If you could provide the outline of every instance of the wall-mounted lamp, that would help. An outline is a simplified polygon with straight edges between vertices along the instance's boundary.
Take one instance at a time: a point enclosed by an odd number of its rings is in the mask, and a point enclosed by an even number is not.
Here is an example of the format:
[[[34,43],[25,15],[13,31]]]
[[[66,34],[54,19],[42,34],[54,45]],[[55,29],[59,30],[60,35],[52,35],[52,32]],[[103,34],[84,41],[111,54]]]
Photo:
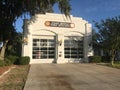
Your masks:
[[[24,38],[23,41],[23,43],[27,44],[28,42],[28,38]]]
[[[61,46],[62,44],[62,39],[58,41],[58,45]]]

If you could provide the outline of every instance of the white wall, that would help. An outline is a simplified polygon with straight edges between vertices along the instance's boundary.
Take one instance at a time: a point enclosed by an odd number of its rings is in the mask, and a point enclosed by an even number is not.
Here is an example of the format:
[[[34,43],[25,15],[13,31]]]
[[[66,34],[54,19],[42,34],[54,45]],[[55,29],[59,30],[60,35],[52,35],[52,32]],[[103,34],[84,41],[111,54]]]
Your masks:
[[[92,27],[91,24],[90,24],[86,21],[79,17],[73,17],[72,14],[70,19],[68,19],[62,14],[56,14],[46,13],[45,15],[43,14],[38,14],[33,17],[25,23],[24,24],[24,30],[25,30],[23,38],[26,37],[28,38],[28,44],[26,45],[23,44],[23,50],[22,55],[25,56],[30,56],[31,60],[31,63],[49,63],[52,61],[50,60],[43,61],[39,62],[41,61],[36,61],[32,60],[32,40],[33,36],[39,36],[43,35],[48,36],[46,35],[50,36],[48,35],[55,36],[56,38],[56,42],[62,39],[62,45],[60,46],[56,46],[57,53],[56,58],[59,63],[62,63],[69,62],[64,59],[64,36],[90,36],[91,34]],[[45,26],[45,22],[47,21],[52,21],[63,22],[67,22],[74,23],[75,27],[73,28],[54,27]],[[84,49],[84,50],[86,53],[84,57],[85,57],[86,57],[86,61],[88,56],[92,55],[92,49],[90,52],[88,49],[92,47],[90,47],[88,46],[90,42],[90,38],[86,38],[87,40],[87,42],[85,42],[85,47],[87,47],[87,49],[88,50]],[[62,52],[62,56],[60,58],[59,56],[60,52]]]

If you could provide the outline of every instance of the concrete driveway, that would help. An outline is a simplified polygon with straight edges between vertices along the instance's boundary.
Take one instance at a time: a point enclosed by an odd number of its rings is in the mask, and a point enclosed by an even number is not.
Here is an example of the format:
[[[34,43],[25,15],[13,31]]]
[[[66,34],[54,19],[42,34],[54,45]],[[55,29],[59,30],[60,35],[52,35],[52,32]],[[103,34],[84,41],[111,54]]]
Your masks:
[[[29,73],[28,78],[25,85],[24,90],[120,90],[120,69],[110,68],[111,67],[102,66],[94,64],[32,64]]]

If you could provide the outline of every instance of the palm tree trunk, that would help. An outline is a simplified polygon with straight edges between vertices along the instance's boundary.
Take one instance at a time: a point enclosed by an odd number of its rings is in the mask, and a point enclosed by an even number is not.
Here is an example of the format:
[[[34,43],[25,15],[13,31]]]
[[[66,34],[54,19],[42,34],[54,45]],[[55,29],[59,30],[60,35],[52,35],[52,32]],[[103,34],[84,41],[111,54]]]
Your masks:
[[[0,52],[0,60],[4,60],[4,57],[6,48],[8,41],[7,39],[3,44],[3,45]]]

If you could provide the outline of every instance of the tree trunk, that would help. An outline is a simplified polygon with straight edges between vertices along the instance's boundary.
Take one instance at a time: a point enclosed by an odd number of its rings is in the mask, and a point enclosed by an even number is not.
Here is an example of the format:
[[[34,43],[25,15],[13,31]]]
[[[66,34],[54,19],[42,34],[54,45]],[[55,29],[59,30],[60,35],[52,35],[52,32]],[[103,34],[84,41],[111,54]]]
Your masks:
[[[112,53],[111,64],[113,67],[115,58],[116,53],[116,49],[115,51],[113,48]]]
[[[0,60],[4,60],[4,57],[6,48],[8,41],[7,39],[3,44],[3,45],[0,52]]]
[[[114,63],[115,56],[112,56],[111,64],[113,67]]]

